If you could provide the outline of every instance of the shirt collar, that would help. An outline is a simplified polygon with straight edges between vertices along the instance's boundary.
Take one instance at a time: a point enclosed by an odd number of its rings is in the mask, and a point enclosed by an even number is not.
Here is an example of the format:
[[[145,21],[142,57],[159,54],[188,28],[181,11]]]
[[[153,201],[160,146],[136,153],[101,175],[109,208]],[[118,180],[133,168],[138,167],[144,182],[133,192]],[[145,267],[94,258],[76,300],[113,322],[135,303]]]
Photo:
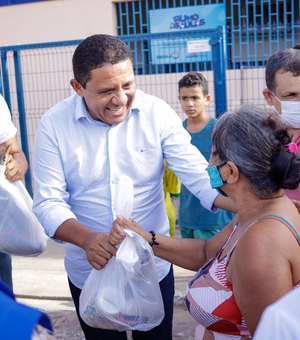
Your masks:
[[[87,111],[86,106],[84,102],[83,98],[76,94],[74,94],[75,99],[75,119],[77,120],[84,117],[87,118],[89,115]]]

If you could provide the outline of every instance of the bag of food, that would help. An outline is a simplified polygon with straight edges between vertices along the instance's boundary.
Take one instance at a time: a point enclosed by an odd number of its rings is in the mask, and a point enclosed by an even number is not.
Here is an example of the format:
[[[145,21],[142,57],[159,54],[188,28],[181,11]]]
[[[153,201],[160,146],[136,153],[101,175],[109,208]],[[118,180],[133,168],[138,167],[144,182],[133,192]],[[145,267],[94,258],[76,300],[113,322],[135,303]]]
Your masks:
[[[139,235],[132,231],[124,229],[126,236],[117,251],[116,256],[109,260],[108,264],[101,270],[92,269],[90,274],[85,283],[80,296],[80,314],[85,323],[93,327],[120,331],[133,330],[147,331],[159,325],[164,317],[164,307],[157,275],[155,270],[154,259],[154,255],[152,249],[146,241]],[[120,180],[117,192],[116,208],[117,214],[129,218],[133,204],[133,185],[131,179],[123,176]]]
[[[84,286],[80,296],[80,314],[85,323],[93,327],[120,331],[133,330],[147,331],[159,325],[164,317],[164,308],[160,288],[154,266],[153,255],[152,249],[144,239],[132,231],[126,230],[126,237],[118,249],[116,257],[113,257],[102,270],[92,270]]]
[[[48,238],[43,228],[38,221],[32,210],[32,200],[23,183],[21,180],[14,182],[9,181],[5,176],[5,166],[0,165],[0,251],[14,255],[31,256],[35,256],[40,254],[46,249]]]

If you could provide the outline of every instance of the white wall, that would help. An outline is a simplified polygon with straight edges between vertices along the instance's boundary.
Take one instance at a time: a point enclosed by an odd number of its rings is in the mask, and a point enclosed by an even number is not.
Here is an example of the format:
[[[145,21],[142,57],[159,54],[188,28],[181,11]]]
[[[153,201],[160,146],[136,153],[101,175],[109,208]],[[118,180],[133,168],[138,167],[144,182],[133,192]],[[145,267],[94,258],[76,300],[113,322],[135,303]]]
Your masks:
[[[0,46],[46,42],[82,39],[95,33],[116,34],[116,15],[115,4],[110,0],[50,0],[38,2],[29,3],[18,5],[0,6]]]

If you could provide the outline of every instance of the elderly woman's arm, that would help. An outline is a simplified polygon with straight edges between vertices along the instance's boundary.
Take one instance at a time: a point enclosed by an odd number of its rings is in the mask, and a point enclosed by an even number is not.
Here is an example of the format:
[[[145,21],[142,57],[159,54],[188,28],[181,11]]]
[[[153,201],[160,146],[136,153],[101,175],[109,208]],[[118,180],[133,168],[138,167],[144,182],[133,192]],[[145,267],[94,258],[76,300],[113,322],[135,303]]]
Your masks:
[[[232,222],[213,238],[209,240],[195,239],[173,238],[167,236],[155,234],[157,245],[153,245],[153,251],[155,255],[183,268],[196,271],[221,248],[227,238],[232,230],[232,226],[235,222]],[[120,243],[125,237],[123,230],[123,227],[134,231],[140,235],[150,244],[152,240],[152,235],[143,229],[139,224],[132,220],[127,220],[122,218],[118,218],[114,223],[109,235],[110,242],[115,245]]]

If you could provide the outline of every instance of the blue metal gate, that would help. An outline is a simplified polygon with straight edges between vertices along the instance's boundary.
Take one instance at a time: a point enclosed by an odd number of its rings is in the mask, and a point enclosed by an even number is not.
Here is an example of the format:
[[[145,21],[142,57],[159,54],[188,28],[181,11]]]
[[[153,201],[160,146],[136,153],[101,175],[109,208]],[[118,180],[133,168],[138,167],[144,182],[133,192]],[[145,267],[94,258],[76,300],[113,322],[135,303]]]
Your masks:
[[[214,79],[215,111],[217,117],[226,111],[226,62],[224,50],[224,40],[225,34],[224,27],[220,26],[212,30],[198,30],[185,32],[146,34],[141,34],[130,36],[120,36],[121,39],[127,42],[133,52],[134,58],[134,68],[136,74],[157,74],[176,73],[192,71],[198,71],[202,69],[204,64],[206,70],[213,71]],[[205,60],[201,61],[201,55],[199,61],[195,62],[191,62],[167,64],[154,64],[151,55],[151,44],[154,40],[158,44],[157,49],[167,48],[163,45],[167,45],[168,54],[172,52],[173,45],[181,41],[200,41],[204,37],[208,38],[211,48],[211,60]]]
[[[71,54],[80,41],[74,41],[34,44],[1,47],[0,89],[4,96],[13,116],[13,120],[19,131],[22,148],[29,163],[29,167],[25,177],[25,184],[28,191],[32,196],[31,158],[33,141],[37,124],[42,113],[57,102],[70,94],[70,90],[63,82],[68,82],[68,78],[61,83],[57,82],[57,86],[47,86],[48,83],[53,81],[53,76],[57,79],[61,78],[60,73],[68,75],[70,80],[72,75],[71,64]],[[42,91],[48,94],[46,96],[41,96]],[[65,59],[69,54],[69,60]],[[51,93],[47,93],[48,89]]]
[[[118,22],[117,30],[120,37],[128,43],[134,54],[137,86],[143,90],[163,98],[181,115],[180,108],[177,97],[177,83],[184,73],[190,71],[201,71],[208,78],[210,90],[214,89],[212,103],[209,107],[209,112],[218,115],[227,109],[234,108],[245,102],[250,101],[260,105],[264,103],[261,91],[264,86],[264,66],[267,59],[271,54],[280,49],[290,47],[300,42],[300,0],[283,1],[279,0],[226,0],[141,0],[116,3]],[[22,146],[30,165],[33,142],[37,125],[42,114],[54,104],[71,94],[69,82],[73,75],[71,61],[73,52],[80,40],[73,41],[1,47],[0,90],[4,95],[12,112],[14,122],[20,132]],[[149,10],[223,3],[226,7],[226,27],[208,31],[198,31],[178,32],[171,34],[149,34]],[[161,65],[153,63],[151,57],[151,44],[153,40],[197,39],[205,34],[209,35],[212,51],[212,60],[201,60],[196,62],[172,63]],[[31,194],[32,191],[30,167],[26,177],[26,186]],[[226,46],[222,43],[226,35]]]

